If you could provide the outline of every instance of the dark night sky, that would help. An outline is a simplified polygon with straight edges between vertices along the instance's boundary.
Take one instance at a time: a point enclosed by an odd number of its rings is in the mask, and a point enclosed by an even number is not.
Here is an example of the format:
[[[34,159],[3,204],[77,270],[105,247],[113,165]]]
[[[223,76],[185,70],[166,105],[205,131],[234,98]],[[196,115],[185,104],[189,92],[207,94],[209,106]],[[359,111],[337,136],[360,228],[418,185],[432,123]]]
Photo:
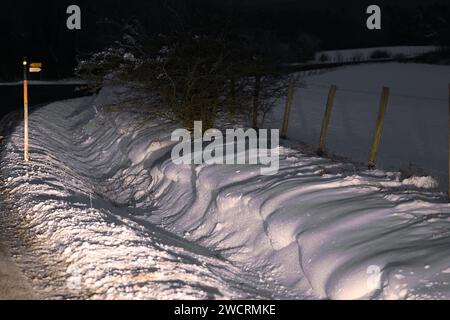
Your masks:
[[[274,5],[279,6],[288,5],[297,7],[301,7],[307,10],[314,9],[331,9],[339,7],[344,7],[348,8],[352,7],[367,6],[371,4],[376,4],[382,6],[387,4],[394,5],[399,5],[409,7],[422,4],[437,3],[447,3],[447,0],[374,0],[342,0],[338,1],[334,0],[317,0],[313,1],[295,0],[240,0],[239,2],[245,5],[261,7],[270,6]]]
[[[210,12],[222,13],[224,4],[236,6],[235,11],[245,9],[245,22],[252,27],[274,30],[288,41],[292,41],[299,32],[306,32],[313,35],[319,39],[321,48],[325,49],[399,44],[429,44],[422,34],[426,31],[417,23],[421,18],[413,10],[421,6],[430,6],[435,3],[445,4],[446,8],[447,20],[450,4],[449,0],[315,0],[311,1],[293,0],[227,0],[223,1],[205,0],[63,0],[2,0],[0,12],[0,35],[2,42],[0,78],[9,77],[11,71],[8,67],[12,61],[20,60],[24,54],[46,61],[48,65],[54,66],[52,76],[59,77],[67,74],[73,67],[77,54],[94,50],[112,40],[117,30],[103,23],[107,19],[114,20],[119,26],[134,17],[138,18],[146,27],[149,32],[157,32],[164,24],[168,24],[173,15],[162,3],[169,1],[173,8],[182,3],[206,3],[210,6]],[[365,28],[366,15],[365,10],[368,4],[379,4],[383,10],[384,23],[382,32],[368,32]],[[69,4],[79,4],[82,10],[82,31],[68,31],[65,26],[67,16],[65,10]],[[389,13],[387,7],[399,6]],[[445,10],[437,9],[439,14]],[[201,14],[196,20],[203,19]]]

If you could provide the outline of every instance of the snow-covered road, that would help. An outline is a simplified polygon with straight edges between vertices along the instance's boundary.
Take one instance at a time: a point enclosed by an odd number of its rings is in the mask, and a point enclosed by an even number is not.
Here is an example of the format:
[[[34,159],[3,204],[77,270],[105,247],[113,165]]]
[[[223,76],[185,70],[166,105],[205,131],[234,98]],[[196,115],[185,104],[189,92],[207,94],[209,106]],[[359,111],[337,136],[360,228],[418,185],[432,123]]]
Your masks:
[[[5,186],[2,192],[7,195],[11,206],[10,214],[20,221],[20,227],[59,266],[49,274],[44,271],[34,285],[51,297],[54,290],[67,297],[112,298],[306,298],[354,299],[359,298],[450,298],[450,206],[436,194],[413,186],[424,184],[417,178],[401,181],[397,173],[360,171],[351,164],[340,163],[281,147],[280,172],[273,176],[261,176],[259,166],[237,165],[215,165],[175,166],[170,159],[170,133],[177,127],[175,123],[142,112],[108,111],[107,106],[120,101],[119,88],[106,87],[97,96],[53,103],[34,111],[30,117],[30,152],[32,161],[26,165],[21,159],[22,125],[17,126],[5,140],[1,160],[1,171]]]

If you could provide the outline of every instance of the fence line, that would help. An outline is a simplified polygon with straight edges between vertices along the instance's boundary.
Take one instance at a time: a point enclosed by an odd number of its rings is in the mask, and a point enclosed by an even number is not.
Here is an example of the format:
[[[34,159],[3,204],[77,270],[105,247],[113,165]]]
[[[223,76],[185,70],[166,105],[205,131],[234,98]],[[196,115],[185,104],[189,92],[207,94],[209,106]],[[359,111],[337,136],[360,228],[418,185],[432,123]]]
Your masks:
[[[398,93],[392,93],[389,95],[394,97],[409,98],[414,99],[429,100],[443,102],[447,102],[447,99],[443,98],[438,98],[425,96],[415,95],[410,95]],[[379,92],[364,90],[356,90],[344,87],[339,86],[339,91],[352,93],[356,93],[367,94],[377,96],[379,95]],[[308,86],[322,88],[328,89],[330,85],[329,84],[309,83],[309,82],[305,84],[307,89]]]
[[[450,200],[450,83],[449,85],[448,100],[446,99],[429,97],[417,95],[395,94],[390,95],[390,89],[387,87],[383,87],[375,129],[373,136],[368,164],[369,169],[374,169],[376,166],[376,160],[379,146],[381,141],[381,137],[384,118],[387,110],[388,101],[390,96],[437,101],[441,102],[445,101],[448,102],[448,176],[449,182],[447,195]],[[304,90],[308,90],[308,86],[329,89],[328,98],[320,133],[320,141],[318,151],[319,155],[325,153],[325,144],[327,131],[331,116],[334,98],[336,94],[337,88],[335,85],[330,86],[325,84],[311,83],[307,83],[307,87],[300,87]],[[289,119],[292,101],[293,99],[293,83],[291,80],[289,87],[282,127],[282,134],[283,138],[286,138],[288,129]],[[355,90],[339,87],[339,91],[366,94],[375,95],[375,92],[359,90]]]

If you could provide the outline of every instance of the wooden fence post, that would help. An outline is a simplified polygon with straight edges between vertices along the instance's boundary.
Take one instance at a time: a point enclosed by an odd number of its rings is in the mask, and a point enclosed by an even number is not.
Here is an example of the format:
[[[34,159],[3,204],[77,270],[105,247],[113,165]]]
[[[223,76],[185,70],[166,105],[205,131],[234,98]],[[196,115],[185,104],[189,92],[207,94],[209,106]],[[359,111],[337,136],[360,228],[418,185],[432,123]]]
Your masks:
[[[336,93],[337,87],[334,85],[332,85],[329,90],[329,91],[326,108],[323,120],[321,129],[319,146],[318,153],[319,155],[323,155],[325,151],[326,137],[329,124],[333,106],[334,100]]]
[[[260,77],[259,75],[255,77],[255,83],[253,95],[253,100],[252,121],[252,127],[255,129],[259,128],[258,127],[258,113],[260,106],[260,100],[261,80],[261,75]]]
[[[376,159],[379,145],[381,138],[383,123],[388,103],[390,89],[387,87],[383,87],[378,116],[377,119],[375,131],[373,138],[368,165],[369,169],[374,169],[376,166]]]
[[[449,111],[448,128],[448,150],[449,154],[448,163],[449,168],[448,171],[449,178],[448,187],[448,196],[450,199],[450,83],[449,86]]]
[[[293,97],[294,87],[294,80],[290,79],[289,83],[287,100],[286,101],[282,127],[281,133],[281,137],[282,139],[286,139],[288,130],[289,120],[291,109]]]

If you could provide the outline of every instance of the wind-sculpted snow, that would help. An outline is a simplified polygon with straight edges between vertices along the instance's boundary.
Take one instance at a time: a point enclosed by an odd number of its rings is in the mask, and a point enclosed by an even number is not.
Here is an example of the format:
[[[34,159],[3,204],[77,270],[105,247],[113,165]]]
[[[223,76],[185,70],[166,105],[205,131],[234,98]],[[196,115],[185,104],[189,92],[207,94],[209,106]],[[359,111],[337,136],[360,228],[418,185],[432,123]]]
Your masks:
[[[360,170],[353,165],[325,159],[280,146],[280,170],[275,176],[262,176],[258,165],[174,165],[170,159],[171,147],[170,134],[178,125],[147,113],[112,111],[106,106],[119,101],[118,88],[106,87],[95,97],[53,103],[32,113],[30,118],[32,163],[26,164],[21,161],[21,124],[6,139],[2,157],[2,172],[6,187],[27,230],[48,246],[48,250],[65,266],[70,294],[99,298],[306,298],[354,299],[363,298],[400,299],[450,298],[450,208],[440,195],[419,187],[432,185],[430,178],[414,177],[402,181],[399,174]]]

